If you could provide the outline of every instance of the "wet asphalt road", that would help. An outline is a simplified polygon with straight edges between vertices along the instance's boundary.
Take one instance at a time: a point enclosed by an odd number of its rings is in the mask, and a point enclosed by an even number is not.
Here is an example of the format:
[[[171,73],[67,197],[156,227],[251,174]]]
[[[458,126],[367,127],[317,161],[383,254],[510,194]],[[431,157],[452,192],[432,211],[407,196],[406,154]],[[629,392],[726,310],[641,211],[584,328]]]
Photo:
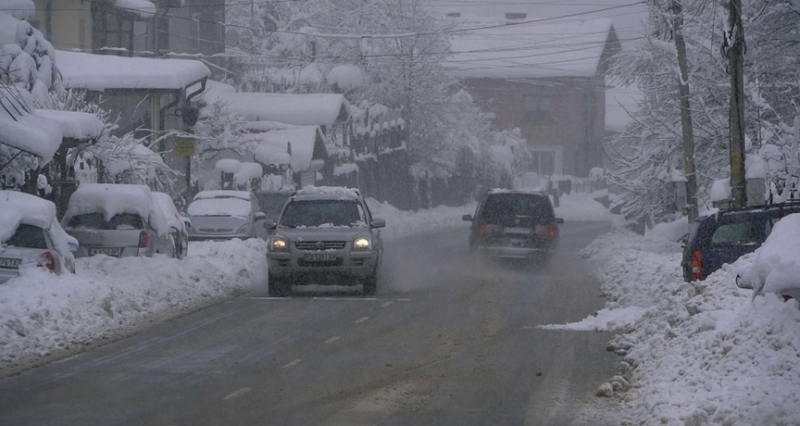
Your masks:
[[[135,336],[0,380],[0,425],[520,425],[562,425],[603,424],[586,409],[598,386],[614,374],[615,357],[604,349],[611,335],[606,333],[540,330],[537,325],[579,321],[602,307],[604,300],[576,251],[609,228],[607,223],[573,223],[563,225],[559,250],[548,268],[535,268],[484,261],[467,255],[466,225],[387,242],[383,273],[376,298],[361,298],[357,288],[296,288],[295,298],[267,298],[266,283],[256,283],[254,292],[154,327]]]

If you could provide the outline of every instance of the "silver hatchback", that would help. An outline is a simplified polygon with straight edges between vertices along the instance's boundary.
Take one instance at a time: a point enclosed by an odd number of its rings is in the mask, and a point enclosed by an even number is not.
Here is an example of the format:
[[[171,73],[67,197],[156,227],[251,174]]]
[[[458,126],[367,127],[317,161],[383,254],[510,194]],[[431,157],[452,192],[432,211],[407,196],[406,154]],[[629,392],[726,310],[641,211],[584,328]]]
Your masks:
[[[191,227],[189,231],[189,238],[193,240],[218,240],[238,238],[246,239],[266,236],[266,231],[263,226],[265,214],[261,212],[258,206],[258,202],[253,194],[247,191],[229,190],[208,190],[197,193],[187,208],[187,213],[191,222]]]
[[[76,256],[81,257],[102,254],[114,257],[141,256],[149,257],[158,253],[177,258],[179,251],[174,235],[170,233],[169,222],[161,209],[155,204],[149,187],[143,185],[121,184],[102,184],[84,183],[71,195],[65,215],[62,219],[62,224],[65,230],[79,241],[80,246]]]
[[[386,225],[383,219],[373,218],[367,205],[357,190],[337,187],[312,187],[299,191],[288,200],[277,223],[270,224],[274,231],[268,242],[268,285],[270,296],[285,296],[291,294],[291,286],[296,284],[351,285],[361,284],[364,295],[375,295],[377,288],[378,276],[383,254],[383,241],[379,230]]]

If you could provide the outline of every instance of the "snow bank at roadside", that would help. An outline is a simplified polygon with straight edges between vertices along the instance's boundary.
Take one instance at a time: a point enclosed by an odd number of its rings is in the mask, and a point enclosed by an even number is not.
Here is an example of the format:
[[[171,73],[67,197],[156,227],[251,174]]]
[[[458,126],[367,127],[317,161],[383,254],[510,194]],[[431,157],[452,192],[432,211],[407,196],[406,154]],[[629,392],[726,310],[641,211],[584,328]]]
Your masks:
[[[620,355],[620,372],[631,386],[616,386],[617,392],[602,391],[617,398],[619,414],[631,424],[700,425],[800,425],[800,313],[796,301],[784,302],[772,294],[751,301],[752,291],[736,288],[735,273],[753,262],[754,255],[747,255],[732,265],[725,266],[702,282],[685,283],[680,270],[681,248],[679,244],[655,235],[644,237],[622,230],[595,239],[582,253],[596,265],[596,275],[607,298],[607,312],[597,316],[629,318],[631,312],[643,313],[637,321],[600,321],[592,316],[581,322],[596,329],[616,330],[617,334],[607,347]]]
[[[159,255],[152,258],[115,258],[100,256],[76,259],[77,274],[56,275],[37,269],[25,270],[25,276],[4,283],[0,295],[0,373],[28,363],[32,360],[60,352],[75,352],[92,343],[129,334],[150,324],[188,312],[249,290],[255,280],[263,279],[265,269],[254,267],[265,263],[266,243],[261,240],[235,240],[224,242],[192,242],[188,257],[180,261]]]

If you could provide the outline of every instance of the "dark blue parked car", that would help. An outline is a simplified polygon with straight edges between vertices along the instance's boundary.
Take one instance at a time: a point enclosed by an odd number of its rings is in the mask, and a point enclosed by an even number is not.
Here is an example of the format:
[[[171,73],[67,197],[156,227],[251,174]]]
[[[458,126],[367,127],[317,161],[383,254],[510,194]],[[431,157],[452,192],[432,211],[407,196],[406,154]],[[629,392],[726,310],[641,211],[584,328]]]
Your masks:
[[[744,254],[751,253],[761,246],[771,231],[774,224],[781,218],[792,213],[800,212],[800,203],[749,207],[744,209],[721,211],[711,215],[699,217],[691,226],[685,242],[681,265],[685,281],[702,280],[726,263],[733,263]]]

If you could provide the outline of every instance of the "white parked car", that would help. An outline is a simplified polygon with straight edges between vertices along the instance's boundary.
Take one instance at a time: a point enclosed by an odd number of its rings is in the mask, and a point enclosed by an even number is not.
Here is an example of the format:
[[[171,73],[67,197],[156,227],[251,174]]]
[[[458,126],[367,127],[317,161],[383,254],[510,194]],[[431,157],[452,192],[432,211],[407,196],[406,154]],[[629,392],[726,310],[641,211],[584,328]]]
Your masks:
[[[797,255],[800,250],[800,212],[785,216],[775,223],[769,235],[765,241],[755,252],[755,258],[751,266],[740,272],[736,279],[736,284],[741,288],[753,289],[753,297],[767,293],[777,294],[786,300],[795,299],[800,303],[800,260]]]
[[[12,191],[0,191],[0,283],[20,275],[20,270],[29,267],[40,267],[55,273],[75,272],[74,260],[71,249],[77,249],[78,242],[63,230],[56,217],[56,208],[54,203],[33,195]]]
[[[84,183],[79,186],[69,199],[67,210],[61,222],[65,230],[79,241],[78,257],[102,254],[114,257],[139,256],[149,257],[158,253],[177,258],[179,254],[178,238],[170,226],[170,221],[156,202],[150,189],[144,185],[120,184],[100,184]]]
[[[228,239],[236,238],[245,239],[266,236],[266,231],[263,225],[266,215],[260,211],[257,199],[251,192],[232,190],[211,190],[200,192],[194,196],[192,201],[186,209],[192,226],[189,230],[190,239],[195,240]]]

